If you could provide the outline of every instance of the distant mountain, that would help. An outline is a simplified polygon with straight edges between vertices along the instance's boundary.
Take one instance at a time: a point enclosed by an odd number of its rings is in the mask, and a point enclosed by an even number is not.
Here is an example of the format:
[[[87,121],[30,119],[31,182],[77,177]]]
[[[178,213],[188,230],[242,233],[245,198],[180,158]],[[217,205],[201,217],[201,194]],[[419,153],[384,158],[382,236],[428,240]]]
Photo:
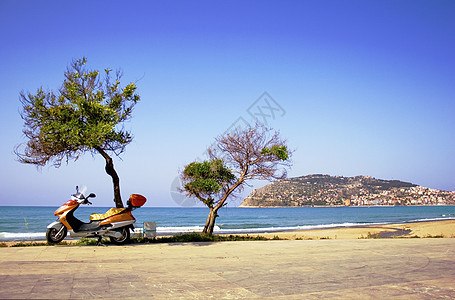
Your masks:
[[[347,177],[316,174],[306,176],[284,179],[269,184],[261,188],[253,190],[248,197],[243,200],[240,207],[265,207],[288,206],[357,206],[380,205],[455,205],[455,192],[443,191],[424,187],[414,184],[397,180],[384,180],[366,176]]]

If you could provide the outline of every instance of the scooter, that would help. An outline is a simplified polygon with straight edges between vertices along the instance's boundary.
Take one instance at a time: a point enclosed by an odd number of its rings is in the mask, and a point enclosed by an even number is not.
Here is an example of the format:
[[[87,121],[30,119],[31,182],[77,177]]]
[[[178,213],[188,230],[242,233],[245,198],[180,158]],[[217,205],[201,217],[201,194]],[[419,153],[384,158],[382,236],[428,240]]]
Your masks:
[[[134,229],[133,225],[136,221],[132,214],[133,210],[145,204],[146,200],[144,196],[136,194],[132,194],[127,202],[128,208],[111,208],[104,214],[100,214],[94,213],[90,215],[90,223],[85,223],[78,219],[73,215],[74,211],[82,204],[93,204],[88,200],[97,196],[91,192],[86,198],[76,186],[76,194],[72,195],[70,200],[65,203],[55,211],[54,215],[58,217],[58,220],[52,223],[47,226],[46,237],[47,241],[51,244],[55,244],[61,242],[67,236],[68,230],[71,237],[97,237],[100,244],[103,237],[109,237],[112,243],[117,244],[123,244],[129,241],[130,235],[130,228]]]

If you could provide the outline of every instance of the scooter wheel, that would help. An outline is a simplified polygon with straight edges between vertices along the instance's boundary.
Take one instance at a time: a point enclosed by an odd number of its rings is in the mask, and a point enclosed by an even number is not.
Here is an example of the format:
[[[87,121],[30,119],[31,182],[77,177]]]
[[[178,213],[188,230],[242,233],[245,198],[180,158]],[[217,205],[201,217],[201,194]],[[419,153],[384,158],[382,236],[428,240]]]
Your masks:
[[[121,236],[117,238],[115,237],[110,237],[110,241],[115,244],[119,245],[124,244],[128,242],[130,238],[130,233],[129,228],[124,227],[116,231],[121,233]]]
[[[46,238],[49,244],[54,244],[61,242],[66,236],[67,234],[67,228],[65,227],[63,227],[62,231],[58,234],[60,230],[55,228],[48,228],[46,232]]]

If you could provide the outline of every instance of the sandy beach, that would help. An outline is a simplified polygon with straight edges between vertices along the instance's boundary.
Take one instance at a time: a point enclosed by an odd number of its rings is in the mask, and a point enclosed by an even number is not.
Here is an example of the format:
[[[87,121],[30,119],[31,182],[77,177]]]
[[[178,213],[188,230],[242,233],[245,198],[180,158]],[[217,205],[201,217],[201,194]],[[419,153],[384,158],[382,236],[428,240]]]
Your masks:
[[[243,235],[255,237],[257,235],[271,239],[278,237],[281,239],[292,240],[310,240],[333,239],[365,239],[388,238],[455,238],[455,220],[444,220],[440,221],[422,222],[375,225],[348,227],[338,227],[326,229],[318,229],[298,231],[290,231],[266,233],[254,234],[243,234]],[[13,245],[35,243],[32,241],[8,241],[1,244],[9,247]],[[80,239],[66,239],[65,243],[76,243]]]
[[[445,220],[441,221],[423,222],[407,223],[380,225],[374,225],[351,227],[347,227],[323,229],[273,233],[266,233],[260,235],[270,238],[276,236],[287,239],[352,239],[375,238],[411,238],[426,238],[430,237],[447,238],[455,238],[455,220]]]

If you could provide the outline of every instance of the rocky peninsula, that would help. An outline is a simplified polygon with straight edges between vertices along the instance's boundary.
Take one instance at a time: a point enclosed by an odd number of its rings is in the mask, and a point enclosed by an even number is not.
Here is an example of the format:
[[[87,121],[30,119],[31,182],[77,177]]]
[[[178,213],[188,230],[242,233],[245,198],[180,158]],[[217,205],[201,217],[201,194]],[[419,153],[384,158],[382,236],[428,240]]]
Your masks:
[[[242,202],[240,207],[275,207],[322,206],[384,206],[407,205],[455,205],[455,191],[446,191],[420,186],[412,183],[395,180],[384,180],[362,175],[353,177],[334,176],[319,174],[312,174],[305,176],[297,177],[280,180],[254,190]]]

